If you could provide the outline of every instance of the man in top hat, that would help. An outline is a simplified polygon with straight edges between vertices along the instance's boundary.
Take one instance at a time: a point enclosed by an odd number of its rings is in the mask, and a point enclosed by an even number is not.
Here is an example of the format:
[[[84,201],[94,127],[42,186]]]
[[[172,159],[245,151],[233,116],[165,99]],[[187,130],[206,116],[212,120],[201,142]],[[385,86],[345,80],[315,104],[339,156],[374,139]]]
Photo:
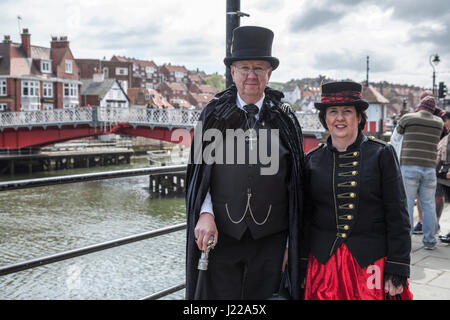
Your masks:
[[[406,191],[408,202],[408,209],[411,226],[414,226],[414,201],[417,195],[422,209],[422,220],[423,242],[425,249],[432,250],[436,248],[437,240],[435,236],[437,229],[437,225],[435,195],[437,181],[435,169],[437,162],[437,148],[443,128],[443,122],[441,118],[434,114],[438,114],[434,96],[427,96],[422,99],[418,108],[417,112],[405,114],[399,121],[397,128],[398,133],[403,134],[403,140],[400,161],[403,179]]]
[[[302,186],[301,177],[303,158],[302,135],[300,125],[289,106],[281,103],[282,93],[267,86],[272,73],[279,65],[279,60],[271,55],[273,32],[265,28],[253,26],[242,26],[233,30],[232,55],[224,59],[225,65],[230,68],[234,84],[214,97],[202,111],[191,150],[191,160],[187,170],[187,193],[186,197],[187,219],[187,279],[186,298],[192,300],[197,282],[197,264],[201,250],[205,250],[210,237],[214,236],[216,245],[209,255],[209,263],[201,293],[200,299],[267,299],[279,290],[282,271],[287,262],[291,298],[298,299],[300,295],[298,247],[300,218],[302,203]],[[276,170],[266,173],[267,164],[262,161],[261,150],[269,150]],[[195,142],[198,135],[204,137],[213,132],[222,134],[220,139],[204,139],[199,147]],[[210,161],[204,157],[213,148],[212,157],[226,153],[226,162]],[[230,144],[235,151],[229,149]]]

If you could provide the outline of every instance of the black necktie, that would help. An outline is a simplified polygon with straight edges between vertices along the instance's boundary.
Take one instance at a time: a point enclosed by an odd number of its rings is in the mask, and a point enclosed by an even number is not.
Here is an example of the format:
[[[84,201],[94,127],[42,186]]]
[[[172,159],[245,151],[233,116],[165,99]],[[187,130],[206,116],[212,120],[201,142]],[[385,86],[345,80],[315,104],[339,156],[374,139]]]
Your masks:
[[[243,107],[245,111],[246,111],[248,115],[247,120],[248,118],[248,124],[249,128],[247,129],[251,129],[253,128],[256,121],[256,115],[259,113],[259,109],[256,105],[252,104],[248,104]]]

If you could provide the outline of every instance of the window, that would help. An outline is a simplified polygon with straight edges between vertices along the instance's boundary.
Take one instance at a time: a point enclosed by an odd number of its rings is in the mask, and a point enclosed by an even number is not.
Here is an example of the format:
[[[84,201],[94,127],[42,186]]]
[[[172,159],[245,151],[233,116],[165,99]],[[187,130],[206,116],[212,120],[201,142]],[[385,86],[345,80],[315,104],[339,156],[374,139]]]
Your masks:
[[[43,97],[45,97],[49,98],[53,97],[53,84],[50,82],[44,82],[43,85]]]
[[[21,107],[21,111],[35,111],[39,110],[39,105],[37,104],[22,104]]]
[[[64,88],[63,93],[64,91],[64,97],[67,97],[78,98],[78,88],[77,84],[68,83],[64,83]]]
[[[107,67],[104,67],[103,70],[104,79],[107,79],[109,76],[109,71]]]
[[[41,60],[41,72],[44,73],[49,73],[53,72],[51,70],[51,61],[47,60]]]
[[[0,96],[6,96],[7,94],[7,83],[6,79],[1,79],[0,82]]]
[[[126,68],[117,67],[116,70],[116,75],[128,75],[128,69]]]
[[[45,103],[43,105],[43,110],[45,111],[49,111],[53,110],[53,104]]]
[[[73,72],[73,61],[71,60],[65,60],[65,72],[68,73],[72,74]]]
[[[0,104],[0,112],[3,112],[7,110],[7,104]]]
[[[40,96],[39,87],[39,82],[37,81],[22,80],[22,96],[25,97],[38,97]]]

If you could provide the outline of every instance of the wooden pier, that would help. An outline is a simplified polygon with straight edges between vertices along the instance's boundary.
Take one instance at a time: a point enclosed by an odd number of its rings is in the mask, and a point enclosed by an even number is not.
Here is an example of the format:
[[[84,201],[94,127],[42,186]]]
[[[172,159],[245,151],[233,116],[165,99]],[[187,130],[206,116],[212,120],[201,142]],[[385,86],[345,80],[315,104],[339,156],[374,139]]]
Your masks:
[[[165,173],[157,173],[149,175],[149,191],[152,198],[158,197],[177,196],[184,196],[186,189],[186,173],[184,170],[183,172]]]
[[[9,174],[13,176],[17,173],[26,173],[30,174],[34,172],[69,169],[80,168],[86,168],[102,166],[126,164],[130,164],[130,159],[133,154],[133,150],[125,149],[120,150],[96,150],[74,151],[67,151],[40,153],[36,154],[8,155],[0,155],[0,176]]]

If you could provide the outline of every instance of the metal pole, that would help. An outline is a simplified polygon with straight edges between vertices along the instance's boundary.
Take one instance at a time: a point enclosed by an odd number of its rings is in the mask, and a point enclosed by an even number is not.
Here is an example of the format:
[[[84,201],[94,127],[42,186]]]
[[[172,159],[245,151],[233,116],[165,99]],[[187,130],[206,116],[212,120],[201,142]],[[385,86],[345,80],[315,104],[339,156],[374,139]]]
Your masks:
[[[240,0],[227,0],[226,5],[226,57],[231,57],[231,48],[233,32],[235,28],[239,27],[240,23],[240,15],[237,13],[240,12]],[[232,85],[233,81],[231,75],[230,68],[226,67],[226,86],[227,88]]]
[[[433,80],[432,87],[433,85],[432,90],[432,92],[434,97],[436,96],[435,91],[436,91],[435,88],[435,69],[433,65]]]
[[[367,56],[366,63],[366,87],[369,87],[369,56]]]

